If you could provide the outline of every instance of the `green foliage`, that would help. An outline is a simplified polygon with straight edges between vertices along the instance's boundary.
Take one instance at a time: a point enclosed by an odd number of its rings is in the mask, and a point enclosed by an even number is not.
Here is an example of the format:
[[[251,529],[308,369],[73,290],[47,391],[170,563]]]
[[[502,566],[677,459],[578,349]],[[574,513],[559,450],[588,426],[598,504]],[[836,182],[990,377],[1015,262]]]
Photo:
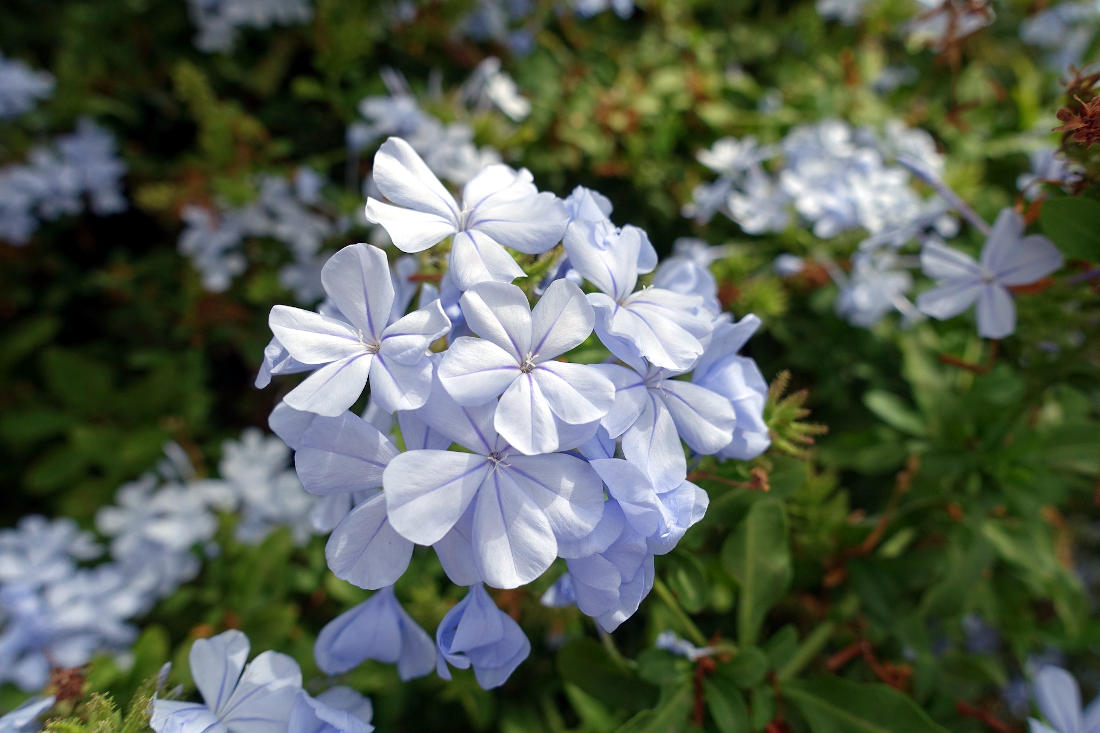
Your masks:
[[[1043,231],[1059,248],[1067,258],[1095,262],[1100,260],[1100,201],[1087,198],[1057,197],[1045,201],[1042,206],[1040,221]]]
[[[77,704],[72,715],[58,719],[49,718],[45,728],[46,733],[145,733],[152,730],[149,725],[149,711],[154,695],[157,691],[157,677],[153,676],[144,681],[131,698],[125,710],[120,710],[109,694],[93,693],[85,700]]]
[[[1023,725],[1001,694],[1010,683],[1026,680],[1031,656],[1056,648],[1078,669],[1093,665],[1098,641],[1096,483],[1100,470],[1100,299],[1096,297],[1100,163],[1096,146],[1063,145],[1086,170],[1086,182],[1064,196],[1045,183],[1042,201],[1026,212],[1074,263],[1039,286],[1015,292],[1018,332],[995,346],[978,338],[971,315],[903,327],[893,315],[864,331],[835,314],[836,290],[818,260],[846,265],[861,235],[819,239],[801,227],[754,238],[720,215],[704,226],[680,215],[695,186],[714,179],[695,154],[724,135],[777,144],[794,126],[833,117],[878,130],[893,119],[927,130],[948,159],[944,179],[986,219],[1021,200],[1013,183],[1038,145],[1057,145],[1055,111],[1071,102],[1017,30],[1039,3],[998,2],[997,22],[943,53],[913,45],[899,29],[914,11],[910,0],[869,3],[866,19],[851,27],[821,20],[811,0],[786,2],[647,0],[629,20],[608,12],[582,21],[552,0],[533,2],[534,49],[526,56],[463,36],[460,25],[475,2],[420,2],[416,23],[389,18],[370,0],[316,0],[309,24],[245,31],[232,53],[199,53],[184,0],[11,0],[0,7],[0,50],[57,76],[57,92],[34,111],[0,127],[0,164],[24,161],[34,147],[88,114],[115,133],[128,164],[129,213],[113,217],[65,217],[45,225],[28,247],[0,246],[0,481],[7,489],[3,526],[31,512],[72,516],[86,528],[122,484],[153,468],[169,440],[181,445],[202,476],[214,474],[223,441],[265,421],[286,386],[252,390],[272,303],[291,302],[276,273],[290,255],[270,240],[246,240],[247,269],[228,292],[210,294],[176,248],[183,206],[254,201],[259,175],[290,176],[303,164],[325,176],[325,213],[353,223],[323,246],[326,252],[370,236],[357,222],[366,162],[348,154],[344,135],[363,97],[385,93],[379,69],[401,70],[424,108],[446,121],[462,119],[510,164],[530,168],[540,188],[563,194],[587,184],[611,197],[616,223],[643,226],[663,254],[683,235],[727,246],[713,268],[722,302],[734,316],[757,313],[764,325],[746,348],[771,384],[764,413],[773,447],[752,463],[693,457],[691,478],[711,497],[707,514],[672,553],[655,559],[655,590],[613,635],[602,635],[576,609],[545,609],[537,600],[552,578],[495,596],[531,637],[532,655],[503,689],[485,693],[467,672],[403,683],[391,666],[370,662],[332,680],[317,670],[311,648],[322,625],[368,595],[327,572],[322,538],[298,547],[284,531],[252,547],[234,540],[236,518],[226,517],[200,575],[150,611],[127,658],[97,658],[88,670],[85,697],[58,703],[47,731],[144,731],[153,678],[166,660],[174,662],[168,683],[195,695],[186,660],[192,640],[240,627],[258,650],[275,649],[296,657],[311,693],[344,683],[373,698],[378,730],[629,731],[953,731],[976,733],[987,728],[959,710],[961,700],[1011,727]],[[514,124],[494,110],[459,107],[457,86],[492,52],[533,103],[530,117]],[[430,631],[458,599],[429,550],[418,550],[396,592],[415,619]],[[706,651],[694,661],[652,648],[657,634],[670,629]],[[803,274],[781,278],[770,266],[780,252],[807,258]],[[913,68],[915,81],[888,90],[875,86],[885,69]],[[975,646],[974,618],[996,630],[995,643]],[[12,708],[26,696],[11,687],[0,689],[0,709]],[[977,254],[983,237],[964,228],[958,246]],[[532,280],[555,264],[557,251],[531,265]],[[607,353],[587,343],[577,360],[602,361]]]

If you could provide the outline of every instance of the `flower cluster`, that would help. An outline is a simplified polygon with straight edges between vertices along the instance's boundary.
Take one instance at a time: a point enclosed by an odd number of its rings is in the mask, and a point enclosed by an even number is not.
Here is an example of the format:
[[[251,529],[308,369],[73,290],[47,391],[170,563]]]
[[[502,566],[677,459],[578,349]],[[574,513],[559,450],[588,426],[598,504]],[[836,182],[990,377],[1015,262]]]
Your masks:
[[[1100,5],[1095,2],[1064,2],[1050,5],[1023,22],[1020,27],[1020,37],[1024,42],[1041,48],[1048,53],[1045,58],[1048,65],[1060,73],[1064,72],[1071,66],[1080,64],[1096,36],[1100,17]]]
[[[181,214],[185,225],[178,242],[179,251],[189,257],[201,276],[205,289],[216,292],[226,291],[235,277],[244,272],[248,264],[243,249],[245,238],[270,238],[285,244],[294,261],[281,268],[279,275],[282,285],[293,291],[300,302],[314,302],[320,297],[318,273],[320,265],[319,252],[323,241],[346,229],[347,221],[320,210],[320,190],[323,182],[319,175],[306,167],[296,170],[293,181],[274,176],[260,178],[258,199],[245,206],[236,208],[221,205],[216,211],[196,204],[185,207]]]
[[[114,504],[102,507],[96,515],[97,528],[108,544],[106,555],[90,533],[80,531],[72,520],[25,516],[16,528],[0,531],[0,682],[11,682],[27,691],[42,689],[52,668],[84,665],[96,652],[124,649],[137,634],[130,622],[199,573],[200,559],[193,548],[210,547],[218,527],[217,511],[239,511],[238,540],[257,544],[276,526],[288,526],[300,542],[310,536],[323,521],[311,513],[315,498],[302,492],[295,472],[288,467],[289,452],[281,440],[252,429],[244,432],[240,441],[228,441],[223,448],[222,479],[197,479],[184,453],[172,444],[159,469],[119,488]],[[99,560],[93,567],[81,564]]]
[[[500,162],[499,153],[491,148],[475,146],[473,129],[466,122],[454,121],[446,124],[424,111],[401,74],[391,69],[385,69],[381,75],[389,94],[367,97],[361,100],[358,109],[362,119],[352,123],[347,130],[347,141],[351,151],[358,154],[380,138],[397,135],[410,144],[425,161],[434,174],[451,183],[458,185],[465,184],[486,166]],[[501,108],[509,117],[526,115],[530,104],[518,94],[511,79],[499,70],[499,61],[491,58],[481,64],[466,83],[460,97],[476,106],[485,101]],[[364,188],[368,196],[374,191],[368,178]]]
[[[321,271],[326,298],[318,313],[277,304],[268,318],[274,337],[266,352],[260,384],[271,374],[313,372],[286,395],[271,417],[272,428],[294,449],[297,472],[306,490],[321,497],[334,527],[325,554],[335,575],[366,589],[389,588],[404,573],[416,545],[432,546],[451,581],[472,588],[436,631],[438,669],[472,666],[483,686],[500,685],[530,649],[520,630],[497,611],[481,584],[507,589],[531,583],[562,557],[570,570],[559,582],[558,600],[574,602],[609,631],[631,616],[653,585],[653,556],[669,552],[707,508],[707,494],[689,480],[685,442],[692,454],[749,459],[770,444],[762,413],[766,384],[752,360],[737,353],[760,323],[751,315],[735,323],[719,311],[705,253],[689,244],[662,267],[644,230],[613,225],[607,199],[580,187],[566,200],[537,190],[528,171],[489,165],[465,185],[458,200],[444,187],[408,142],[390,137],[375,155],[373,178],[386,201],[367,199],[366,218],[383,226],[397,249],[421,255],[426,268],[446,260],[438,285],[423,285],[417,299],[405,257],[391,268],[385,251],[367,244],[351,244],[333,255]],[[317,644],[321,667],[341,670],[368,657],[405,663],[408,674],[429,672],[424,638],[387,593],[367,601],[387,610],[370,614],[355,610],[337,619]],[[369,405],[365,418],[350,411],[369,384]],[[569,358],[584,351],[607,357],[599,365]],[[652,286],[638,288],[640,277],[655,270]]]
[[[32,150],[27,164],[9,166],[0,170],[0,239],[16,244],[25,244],[38,228],[40,221],[54,220],[66,215],[75,215],[87,208],[99,216],[122,212],[127,205],[121,189],[122,179],[127,167],[118,157],[115,142],[111,134],[85,117],[80,121],[75,132],[59,137],[51,147],[38,147]]]
[[[778,146],[762,146],[753,138],[724,138],[697,155],[701,163],[719,174],[718,180],[696,187],[692,202],[683,213],[705,224],[717,211],[725,214],[749,234],[780,232],[796,222],[794,213],[821,238],[831,238],[840,234],[861,229],[873,235],[895,230],[918,220],[942,213],[938,201],[923,201],[911,184],[911,175],[893,160],[902,153],[920,160],[929,170],[942,170],[943,162],[930,135],[895,122],[887,126],[882,138],[867,130],[859,130],[837,119],[794,128]],[[765,169],[763,162],[782,157],[782,165],[772,164],[773,173]]]
[[[0,52],[0,120],[13,118],[32,109],[37,101],[48,98],[53,90],[55,81],[52,75],[46,72],[35,71],[19,60],[7,59]]]
[[[290,656],[272,651],[265,651],[246,664],[250,649],[249,639],[240,631],[230,630],[208,639],[198,639],[192,645],[189,656],[191,675],[203,699],[203,704],[157,698],[153,702],[150,726],[158,733],[189,733],[193,731],[215,731],[267,733],[371,733],[373,709],[370,700],[347,687],[334,687],[313,698],[302,687],[302,674],[298,665]]]
[[[304,23],[312,17],[311,0],[188,0],[190,17],[199,30],[194,40],[196,47],[205,52],[223,52],[231,50],[236,40],[238,28],[266,28],[276,24],[285,25]]]

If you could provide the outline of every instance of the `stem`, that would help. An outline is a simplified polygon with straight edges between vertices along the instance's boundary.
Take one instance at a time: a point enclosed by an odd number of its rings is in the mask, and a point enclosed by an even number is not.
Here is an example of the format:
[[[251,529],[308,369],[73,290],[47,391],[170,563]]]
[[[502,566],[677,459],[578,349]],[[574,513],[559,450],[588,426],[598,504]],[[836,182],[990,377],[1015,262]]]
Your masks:
[[[778,680],[785,681],[798,674],[823,648],[833,632],[835,625],[832,621],[828,621],[818,627],[807,637],[791,659],[777,672]]]
[[[983,219],[959,196],[940,179],[929,171],[917,160],[903,154],[897,157],[897,162],[933,188],[944,199],[952,206],[973,226],[987,238],[991,231],[989,224]]]
[[[693,643],[700,647],[708,645],[705,637],[679,604],[672,593],[660,578],[655,577],[653,587],[657,594],[672,611]]]

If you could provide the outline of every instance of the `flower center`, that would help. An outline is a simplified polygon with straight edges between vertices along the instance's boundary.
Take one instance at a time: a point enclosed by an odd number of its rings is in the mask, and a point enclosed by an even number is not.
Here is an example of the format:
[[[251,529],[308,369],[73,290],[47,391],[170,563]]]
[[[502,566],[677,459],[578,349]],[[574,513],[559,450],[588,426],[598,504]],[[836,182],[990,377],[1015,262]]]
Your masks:
[[[532,354],[527,354],[519,366],[521,373],[527,374],[533,371],[536,365]]]
[[[358,339],[368,354],[377,354],[380,349],[380,343],[373,341],[368,342],[362,330],[358,330]]]
[[[981,280],[984,284],[989,285],[994,283],[996,279],[995,274],[987,268],[982,268],[980,276]]]

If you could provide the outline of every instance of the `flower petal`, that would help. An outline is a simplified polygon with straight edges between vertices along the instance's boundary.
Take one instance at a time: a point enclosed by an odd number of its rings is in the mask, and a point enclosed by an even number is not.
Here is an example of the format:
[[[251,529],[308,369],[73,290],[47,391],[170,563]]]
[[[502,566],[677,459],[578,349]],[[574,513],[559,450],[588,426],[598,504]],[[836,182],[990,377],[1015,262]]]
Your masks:
[[[459,208],[454,199],[411,146],[400,138],[391,137],[381,145],[375,156],[372,175],[379,189],[396,207],[387,207],[379,202],[368,200],[367,218],[384,226],[398,248],[408,252],[420,251],[457,230]],[[391,210],[400,207],[419,213],[419,221],[407,215],[403,216]],[[441,236],[426,244],[441,231]]]
[[[464,405],[478,405],[486,403],[503,393],[521,374],[518,363],[514,356],[488,340],[469,337],[459,337],[450,346],[441,359],[438,371],[439,382],[454,401]]]
[[[301,686],[302,680],[300,669],[295,661],[287,655],[272,651],[265,651],[259,655],[247,666],[233,695],[222,710],[218,711],[220,718],[233,733],[271,733],[285,726]]]
[[[348,411],[337,417],[317,417],[311,425],[307,445],[297,451],[294,458],[296,470],[304,488],[309,492],[321,495],[361,491],[381,487],[384,468],[399,452],[390,439],[364,420]]]
[[[463,290],[468,290],[483,282],[509,283],[518,277],[523,276],[523,271],[510,254],[498,243],[480,231],[464,231],[455,235],[452,245],[450,257],[451,272],[459,288]]]
[[[222,707],[231,697],[247,661],[250,647],[249,640],[245,634],[236,630],[231,630],[207,639],[198,639],[192,645],[189,655],[191,675],[203,699],[211,709],[220,712]]]
[[[531,322],[532,342],[530,350],[539,362],[551,359],[580,345],[591,334],[594,323],[594,313],[584,294],[577,285],[564,278],[552,282],[531,311]]]
[[[537,578],[550,566],[557,554],[557,543],[547,517],[531,497],[515,483],[507,472],[497,470],[490,473],[478,497],[474,516],[473,539],[479,573],[489,585],[500,588],[516,588]]]
[[[625,457],[645,472],[658,491],[670,490],[680,485],[686,477],[687,465],[680,438],[672,418],[664,404],[651,392],[638,422],[623,434],[622,445]]]
[[[483,283],[461,295],[460,302],[468,327],[484,339],[495,344],[513,356],[518,364],[532,351],[532,316],[527,297],[521,289],[514,285],[502,283]]]
[[[395,292],[387,258],[384,250],[362,243],[346,246],[331,256],[322,268],[321,279],[325,291],[342,316],[371,341],[377,342],[388,324],[395,296]]]
[[[1037,674],[1034,681],[1034,686],[1036,701],[1041,712],[1048,722],[1059,731],[1076,733],[1081,727],[1081,703],[1079,687],[1076,681],[1066,670],[1053,666],[1045,666]]]
[[[332,417],[338,416],[349,408],[359,398],[366,384],[373,360],[372,354],[363,353],[330,363],[315,372],[284,397],[286,404],[295,409]]]
[[[352,328],[342,321],[298,308],[276,304],[269,314],[269,326],[276,337],[293,359],[305,364],[325,364],[364,352],[364,347],[357,334]]]
[[[451,324],[438,299],[425,306],[402,317],[386,328],[382,334],[380,353],[393,360],[410,365],[420,363],[425,357],[432,343],[450,330]]]
[[[695,452],[706,455],[718,452],[732,441],[736,418],[731,402],[723,396],[701,386],[684,381],[670,379],[663,382],[662,398],[671,415],[680,436]]]
[[[439,541],[457,522],[484,482],[489,471],[489,461],[482,455],[430,450],[407,451],[392,460],[384,473],[384,491],[389,519],[395,530],[404,537],[419,544],[430,545]]]
[[[376,357],[370,373],[371,399],[376,401],[386,411],[392,413],[401,410],[412,410],[423,406],[427,401],[431,391],[433,367],[430,360],[426,356],[417,364],[408,365],[392,359],[380,352]]]
[[[561,441],[554,415],[547,400],[532,374],[520,374],[504,392],[496,408],[493,425],[497,433],[518,451],[527,455],[550,453],[559,450]]]
[[[923,313],[941,320],[951,318],[968,309],[981,294],[983,286],[980,280],[968,278],[947,281],[936,287],[919,295],[916,302],[917,306]]]
[[[615,385],[598,370],[589,365],[554,361],[548,361],[538,365],[531,374],[553,413],[564,422],[576,425],[598,422],[607,415],[615,401]]]
[[[920,257],[921,267],[925,274],[934,279],[940,280],[949,279],[980,279],[981,273],[981,268],[971,257],[965,254],[936,241],[929,241],[923,246]]]
[[[564,238],[564,247],[572,265],[583,277],[616,301],[620,301],[634,290],[638,274],[638,256],[643,241],[634,228],[626,228],[618,233],[609,222],[589,222],[575,221],[569,227]]]
[[[391,585],[399,579],[408,566],[413,550],[413,543],[396,533],[387,519],[385,498],[382,492],[377,492],[374,496],[357,506],[336,527],[326,544],[325,553],[328,566],[336,576],[361,588],[372,590]]]
[[[1004,288],[996,284],[991,284],[983,288],[978,300],[977,319],[979,335],[985,338],[998,339],[1011,335],[1015,331],[1016,311],[1012,295]]]
[[[336,617],[324,626],[318,636],[314,648],[315,659],[321,670],[330,675],[342,674],[356,667],[368,658],[391,664],[399,659],[402,651],[400,621],[399,615],[393,612],[390,601],[396,606],[392,588],[384,588],[365,601]]]
[[[509,466],[505,470],[516,483],[538,506],[545,515],[557,538],[575,542],[589,535],[601,519],[604,506],[603,486],[600,478],[586,461],[567,454],[550,454],[534,456],[513,455],[508,458]]]
[[[449,579],[456,585],[468,586],[483,582],[478,570],[472,538],[473,518],[475,506],[471,504],[461,518],[443,538],[433,545],[442,566]]]
[[[431,395],[424,407],[416,411],[415,415],[446,440],[448,445],[453,441],[475,452],[487,455],[494,450],[499,439],[493,424],[496,402],[491,399],[478,405],[461,406],[453,399],[437,377],[433,384]],[[428,446],[414,446],[425,449],[437,448],[442,449],[448,446]]]
[[[404,252],[411,253],[420,252],[433,246],[454,233],[457,229],[451,218],[385,203],[369,197],[365,207],[365,218],[370,222],[377,223],[384,228],[396,247]]]

